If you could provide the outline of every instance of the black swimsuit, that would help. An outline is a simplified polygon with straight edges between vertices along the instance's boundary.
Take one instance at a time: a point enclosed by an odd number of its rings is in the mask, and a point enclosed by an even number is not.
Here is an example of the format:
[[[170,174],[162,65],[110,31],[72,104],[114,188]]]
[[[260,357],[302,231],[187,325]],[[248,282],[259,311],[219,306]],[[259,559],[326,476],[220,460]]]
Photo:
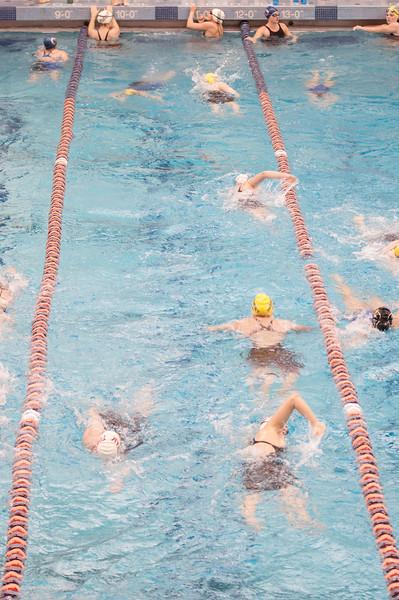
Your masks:
[[[110,29],[108,29],[104,39],[102,39],[100,35],[100,31],[98,30],[97,29],[98,39],[100,41],[107,41],[109,32],[110,32]]]
[[[279,29],[276,31],[272,31],[266,24],[265,27],[269,30],[270,34],[269,37],[275,37],[284,38],[286,34],[285,35],[284,31],[279,23]]]

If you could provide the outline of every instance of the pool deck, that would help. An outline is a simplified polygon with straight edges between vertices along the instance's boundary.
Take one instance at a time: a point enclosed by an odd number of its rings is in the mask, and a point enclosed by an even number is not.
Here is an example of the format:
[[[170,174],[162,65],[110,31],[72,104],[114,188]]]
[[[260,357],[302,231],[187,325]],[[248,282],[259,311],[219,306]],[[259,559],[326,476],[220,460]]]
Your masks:
[[[345,26],[361,22],[384,22],[387,2],[383,0],[361,0],[357,3],[353,0],[287,0],[281,5],[278,0],[274,0],[274,4],[278,6],[282,20],[304,25]],[[53,0],[43,3],[33,0],[0,0],[0,27],[5,29],[30,26],[39,27],[57,24],[60,28],[75,27],[89,20],[89,6],[94,3],[89,0],[79,0],[78,4],[71,0]],[[114,5],[113,10],[116,18],[124,27],[154,27],[158,28],[183,27],[189,14],[187,0],[156,0],[156,4],[138,0],[127,0],[124,5]],[[199,13],[216,5],[225,12],[227,25],[237,25],[242,20],[248,20],[252,23],[264,21],[264,10],[266,2],[259,0],[239,0],[223,0],[219,2],[211,0],[203,0],[198,9]],[[96,6],[104,6],[108,3],[103,0]]]

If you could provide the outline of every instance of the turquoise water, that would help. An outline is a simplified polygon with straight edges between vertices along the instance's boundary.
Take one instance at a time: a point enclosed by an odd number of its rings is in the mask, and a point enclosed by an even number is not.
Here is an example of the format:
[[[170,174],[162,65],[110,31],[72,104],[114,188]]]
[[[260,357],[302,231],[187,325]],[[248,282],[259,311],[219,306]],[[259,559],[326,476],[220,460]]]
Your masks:
[[[49,397],[42,419],[34,472],[29,554],[24,586],[25,597],[35,599],[173,598],[196,599],[317,599],[324,598],[374,600],[386,598],[385,585],[364,505],[339,399],[328,370],[323,346],[286,209],[272,206],[276,219],[267,226],[240,211],[225,211],[225,194],[236,174],[276,167],[241,42],[236,34],[227,34],[222,45],[205,44],[188,33],[162,33],[124,34],[121,50],[88,49],[78,97],[65,203],[62,257],[49,334]],[[371,230],[398,228],[396,200],[398,152],[397,121],[397,49],[392,42],[356,33],[305,33],[296,46],[256,46],[289,155],[292,172],[299,177],[298,195],[332,301],[344,309],[329,277],[339,271],[364,297],[377,293],[389,303],[397,299],[396,279],[378,264],[358,256],[365,243],[353,227],[353,215],[365,214]],[[8,391],[0,415],[8,420],[0,436],[0,536],[5,534],[12,448],[24,392],[31,320],[42,269],[52,169],[70,64],[56,82],[43,76],[38,83],[27,83],[32,52],[42,39],[35,34],[4,34],[0,37],[0,100],[1,122],[0,213],[2,262],[16,267],[30,282],[10,310],[15,324],[1,335],[4,389]],[[329,428],[320,451],[300,466],[306,449],[307,429],[300,417],[293,420],[289,457],[308,497],[308,509],[320,526],[302,530],[288,523],[277,494],[265,494],[258,513],[265,526],[258,535],[246,527],[239,512],[243,494],[238,451],[245,446],[258,421],[279,402],[274,391],[267,401],[247,386],[249,342],[229,335],[208,333],[206,326],[247,315],[253,294],[264,290],[274,298],[277,316],[315,326],[310,334],[288,336],[287,346],[301,355],[304,365],[297,387]],[[398,441],[396,332],[346,353],[368,423],[393,523],[398,522],[399,506],[396,483]],[[155,389],[155,408],[148,422],[145,442],[128,459],[136,466],[119,494],[109,494],[107,475],[99,460],[83,450],[79,417],[94,403],[117,406],[122,401],[132,402],[138,390],[151,380]],[[216,70],[241,93],[241,116],[213,114],[192,89],[197,73]],[[148,73],[162,73],[172,69],[177,73],[161,91],[163,103],[133,96],[121,104],[109,95]],[[304,85],[313,69],[335,71],[337,102],[326,110],[310,104]],[[76,34],[61,33],[58,46],[74,53]]]

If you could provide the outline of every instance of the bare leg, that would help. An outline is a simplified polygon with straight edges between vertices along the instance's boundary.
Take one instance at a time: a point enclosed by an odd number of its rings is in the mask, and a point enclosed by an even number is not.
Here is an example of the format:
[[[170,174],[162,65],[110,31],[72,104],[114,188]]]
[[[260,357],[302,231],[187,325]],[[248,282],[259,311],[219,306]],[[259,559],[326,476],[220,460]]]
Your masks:
[[[217,114],[221,114],[222,111],[221,106],[217,104],[211,103],[211,109],[213,113]]]
[[[307,511],[305,495],[297,488],[293,486],[289,486],[279,491],[282,502],[282,507],[287,519],[292,526],[299,528],[315,524]]]
[[[307,87],[313,87],[317,86],[320,82],[320,75],[319,71],[315,70],[316,71],[312,71],[312,76],[311,78],[306,84]]]
[[[271,221],[275,216],[266,209],[266,207],[258,207],[256,208],[251,208],[245,209],[252,217],[263,222]]]
[[[290,392],[291,392],[293,385],[298,377],[299,376],[299,372],[291,372],[286,375],[286,376],[283,381],[283,383],[278,393],[284,396]]]
[[[261,497],[259,493],[255,493],[253,494],[247,494],[244,499],[243,503],[241,507],[241,512],[247,524],[252,527],[258,532],[261,530],[262,526],[256,516],[256,509]]]

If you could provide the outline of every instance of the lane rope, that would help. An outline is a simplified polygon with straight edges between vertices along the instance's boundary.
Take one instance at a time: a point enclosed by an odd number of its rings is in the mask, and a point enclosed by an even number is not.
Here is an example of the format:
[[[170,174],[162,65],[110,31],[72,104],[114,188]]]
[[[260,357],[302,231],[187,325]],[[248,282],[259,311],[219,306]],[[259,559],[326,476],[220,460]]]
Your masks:
[[[31,342],[26,394],[16,439],[12,472],[12,481],[10,493],[10,504],[4,570],[0,595],[3,600],[13,600],[20,597],[27,555],[29,515],[32,476],[33,444],[38,436],[40,419],[46,387],[47,337],[52,300],[56,285],[60,256],[62,229],[62,216],[64,201],[69,148],[73,135],[72,131],[75,111],[75,99],[82,71],[84,55],[87,43],[87,28],[82,26],[78,38],[75,59],[65,96],[60,139],[54,164],[52,190],[48,221],[48,231],[43,273],[32,324]]]
[[[343,405],[348,431],[355,454],[360,475],[360,483],[375,539],[380,556],[382,568],[390,598],[399,600],[399,554],[388,512],[385,503],[377,465],[367,427],[354,385],[351,380],[339,340],[336,323],[318,265],[314,263],[307,263],[304,268],[307,280],[312,291],[314,308],[324,337],[328,362]],[[250,30],[248,22],[241,22],[241,37],[248,61],[256,86],[265,121],[280,172],[290,173],[287,154],[278,124],[260,67],[252,43],[247,40]],[[286,195],[286,204],[291,217],[300,254],[305,258],[313,257],[313,249],[303,216],[294,190],[290,190]]]

